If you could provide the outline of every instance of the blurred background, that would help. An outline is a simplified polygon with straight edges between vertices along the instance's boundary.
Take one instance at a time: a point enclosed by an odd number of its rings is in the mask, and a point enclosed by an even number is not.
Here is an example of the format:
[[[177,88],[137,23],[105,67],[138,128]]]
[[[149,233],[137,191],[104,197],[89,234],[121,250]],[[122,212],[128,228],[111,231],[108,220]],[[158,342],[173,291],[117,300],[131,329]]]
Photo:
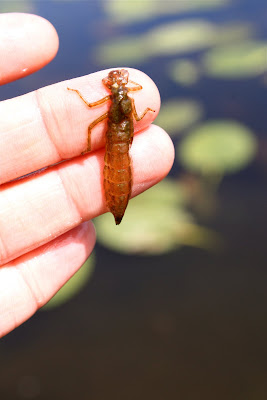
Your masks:
[[[122,224],[116,228],[112,216],[107,214],[96,219],[98,242],[94,253],[82,268],[46,306],[27,322],[0,341],[0,399],[149,399],[262,400],[267,398],[267,315],[266,266],[267,184],[267,7],[266,0],[166,0],[22,1],[0,1],[0,12],[31,12],[47,18],[55,27],[59,35],[60,45],[57,57],[47,66],[33,75],[0,88],[0,100],[11,98],[53,83],[112,67],[134,67],[147,73],[158,85],[162,98],[162,108],[156,122],[170,133],[176,148],[176,159],[172,171],[163,182],[130,202]]]

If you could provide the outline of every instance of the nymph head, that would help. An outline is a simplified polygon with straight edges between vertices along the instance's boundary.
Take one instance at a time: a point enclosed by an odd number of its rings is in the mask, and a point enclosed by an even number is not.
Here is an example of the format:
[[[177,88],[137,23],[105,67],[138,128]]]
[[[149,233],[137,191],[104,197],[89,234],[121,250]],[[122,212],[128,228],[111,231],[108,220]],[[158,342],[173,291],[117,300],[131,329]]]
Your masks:
[[[124,69],[119,69],[121,70],[114,70],[109,72],[108,77],[103,79],[102,81],[105,86],[110,89],[113,87],[115,88],[122,85],[123,86],[124,86],[128,83],[128,79],[129,75],[128,71]]]

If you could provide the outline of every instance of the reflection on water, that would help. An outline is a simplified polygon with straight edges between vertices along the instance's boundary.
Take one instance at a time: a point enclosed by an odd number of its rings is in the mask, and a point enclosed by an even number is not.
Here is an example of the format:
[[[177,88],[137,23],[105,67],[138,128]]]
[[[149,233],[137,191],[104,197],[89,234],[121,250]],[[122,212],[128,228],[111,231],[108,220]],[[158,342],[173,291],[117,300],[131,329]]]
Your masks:
[[[95,220],[99,238],[95,260],[96,268],[89,284],[90,270],[83,269],[50,303],[50,312],[40,313],[5,339],[0,348],[3,361],[1,389],[5,400],[23,396],[26,377],[33,377],[38,384],[39,398],[85,398],[165,398],[236,399],[265,399],[267,395],[265,355],[267,325],[265,321],[266,307],[266,160],[266,88],[263,77],[266,70],[267,7],[264,1],[217,1],[199,0],[187,2],[165,1],[109,1],[93,2],[0,2],[1,10],[32,10],[53,22],[59,32],[61,42],[58,57],[42,71],[1,89],[1,96],[11,97],[44,85],[107,67],[120,65],[139,68],[149,74],[158,85],[162,96],[162,110],[156,121],[172,134],[177,152],[177,160],[169,178],[154,188],[131,201],[122,224],[117,228],[109,214]],[[53,303],[61,306],[52,310]],[[135,255],[142,252],[145,257]]]

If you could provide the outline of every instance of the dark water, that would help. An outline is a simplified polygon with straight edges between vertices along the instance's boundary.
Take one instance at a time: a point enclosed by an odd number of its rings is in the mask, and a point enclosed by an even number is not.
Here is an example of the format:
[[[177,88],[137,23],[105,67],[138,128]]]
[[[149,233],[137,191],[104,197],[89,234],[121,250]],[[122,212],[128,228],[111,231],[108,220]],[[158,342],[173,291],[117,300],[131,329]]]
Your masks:
[[[267,267],[266,263],[267,187],[266,182],[267,122],[266,113],[267,101],[266,88],[259,79],[250,78],[244,81],[222,81],[207,78],[190,88],[179,87],[179,96],[190,95],[205,104],[206,118],[235,118],[248,126],[257,134],[262,156],[241,172],[225,178],[218,192],[219,203],[218,211],[212,220],[205,222],[225,238],[225,247],[219,254],[196,249],[183,248],[163,256],[147,257],[122,256],[96,245],[97,264],[94,275],[87,287],[68,303],[49,312],[40,312],[0,341],[0,395],[3,400],[25,398],[48,399],[173,399],[262,400],[267,398],[267,311]],[[189,15],[157,17],[133,25],[118,27],[109,20],[102,7],[102,2],[36,2],[34,12],[51,21],[57,29],[60,39],[59,54],[52,63],[34,75],[1,88],[1,99],[9,98],[55,82],[90,73],[102,68],[94,59],[95,50],[109,37],[143,31],[160,23],[189,17]],[[267,7],[264,1],[240,1],[226,9],[191,13],[190,17],[204,17],[211,21],[249,21],[257,29],[258,37],[267,38]],[[177,95],[177,87],[161,72],[168,58],[155,58],[135,66],[149,74],[159,86],[163,101]],[[171,173],[174,177],[181,169],[177,164]],[[237,106],[229,106],[229,98]]]

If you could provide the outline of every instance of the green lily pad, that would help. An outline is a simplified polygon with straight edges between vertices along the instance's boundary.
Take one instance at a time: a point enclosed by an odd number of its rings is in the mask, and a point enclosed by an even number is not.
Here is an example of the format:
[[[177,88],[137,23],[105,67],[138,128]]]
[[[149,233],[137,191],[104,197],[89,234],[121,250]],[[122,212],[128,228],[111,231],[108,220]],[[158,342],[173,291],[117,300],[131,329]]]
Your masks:
[[[171,136],[175,136],[180,134],[184,130],[188,128],[201,119],[203,113],[203,109],[201,105],[197,102],[192,100],[173,100],[163,102],[160,112],[156,120],[156,123],[168,132]]]
[[[146,38],[146,43],[147,47],[153,55],[179,54],[191,52],[197,50],[203,49],[210,46],[215,42],[217,27],[211,23],[200,19],[194,19],[194,20],[179,22],[174,22],[161,25],[147,33]]]
[[[126,24],[127,23],[154,18],[155,16],[162,15],[186,12],[213,8],[222,6],[228,3],[228,0],[201,0],[179,1],[170,1],[164,2],[157,0],[128,1],[117,0],[106,0],[104,3],[105,10],[116,23]]]
[[[177,154],[180,161],[185,168],[198,173],[207,174],[219,174],[232,173],[246,167],[248,163],[252,160],[255,155],[257,144],[256,139],[252,132],[245,126],[237,122],[233,121],[222,120],[220,121],[211,121],[199,126],[186,136],[182,142],[177,147]]]
[[[29,0],[11,1],[6,1],[1,1],[0,4],[0,12],[3,13],[15,12],[26,13],[34,13],[35,9],[34,6],[33,1]]]
[[[235,21],[234,23],[226,24],[222,25],[218,27],[216,42],[216,45],[227,45],[242,41],[247,40],[250,38],[253,33],[253,28],[251,27],[253,26],[248,23],[243,22],[239,22],[239,23]]]
[[[73,276],[55,295],[41,310],[49,310],[56,307],[60,306],[70,300],[82,290],[82,289],[87,283],[92,275],[94,268],[95,262],[95,258],[93,254],[92,254],[78,271]]]
[[[183,228],[184,224],[192,223],[192,218],[190,214],[185,211],[182,205],[185,200],[185,195],[183,187],[175,182],[166,179],[154,187],[137,197],[131,200],[125,214],[123,221],[119,226],[115,226],[113,216],[109,213],[98,217],[95,221],[99,242],[112,250],[128,254],[136,253],[147,254],[160,254],[179,246],[179,233]]]
[[[159,205],[163,205],[167,207],[172,207],[177,205],[182,207],[186,202],[187,198],[187,194],[182,184],[169,178],[165,178],[165,179],[140,195],[131,200],[131,205],[132,203],[141,208],[146,207],[152,204]]]
[[[101,63],[109,65],[116,65],[126,63],[134,64],[147,59],[153,56],[177,54],[190,52],[208,47],[212,45],[216,42],[217,27],[214,25],[203,20],[192,20],[184,22],[175,22],[164,24],[152,29],[146,33],[141,35],[133,35],[104,44],[98,50],[96,56]]]
[[[119,226],[115,226],[113,216],[109,213],[98,217],[95,221],[99,242],[103,245],[114,251],[129,254],[158,255],[185,245],[211,250],[220,248],[222,244],[221,238],[214,232],[206,228],[196,225],[193,220],[193,216],[185,209],[188,195],[186,191],[186,187],[181,183],[173,181],[169,179],[166,179],[160,183],[139,196],[131,200],[123,220]]]
[[[215,48],[206,53],[203,59],[203,66],[207,74],[217,78],[234,79],[238,79],[252,77],[259,75],[267,71],[266,57],[267,51],[267,42],[253,41],[248,41],[231,45]]]
[[[215,45],[221,45],[229,43],[239,42],[242,39],[248,38],[251,33],[250,27],[245,24],[240,24],[236,26],[226,25],[219,26],[203,19],[192,19],[190,20],[178,21],[161,24],[153,28],[142,34],[133,34],[129,36],[124,35],[103,44],[98,49],[96,56],[99,62],[109,65],[116,65],[124,63],[128,63],[135,64],[155,56],[159,56],[190,53],[199,50],[210,48]],[[192,75],[192,67],[191,69],[191,77]]]
[[[119,39],[112,43],[102,44],[99,48],[96,56],[97,56],[99,62],[105,65],[117,65],[121,63],[129,64],[133,65],[148,58],[147,51],[139,37],[136,35],[134,36],[130,36]]]
[[[198,81],[200,73],[199,72],[199,68],[196,63],[186,59],[180,59],[176,61],[175,61],[170,65],[169,69],[169,73],[173,81],[179,84],[181,84],[187,86],[195,84]]]

